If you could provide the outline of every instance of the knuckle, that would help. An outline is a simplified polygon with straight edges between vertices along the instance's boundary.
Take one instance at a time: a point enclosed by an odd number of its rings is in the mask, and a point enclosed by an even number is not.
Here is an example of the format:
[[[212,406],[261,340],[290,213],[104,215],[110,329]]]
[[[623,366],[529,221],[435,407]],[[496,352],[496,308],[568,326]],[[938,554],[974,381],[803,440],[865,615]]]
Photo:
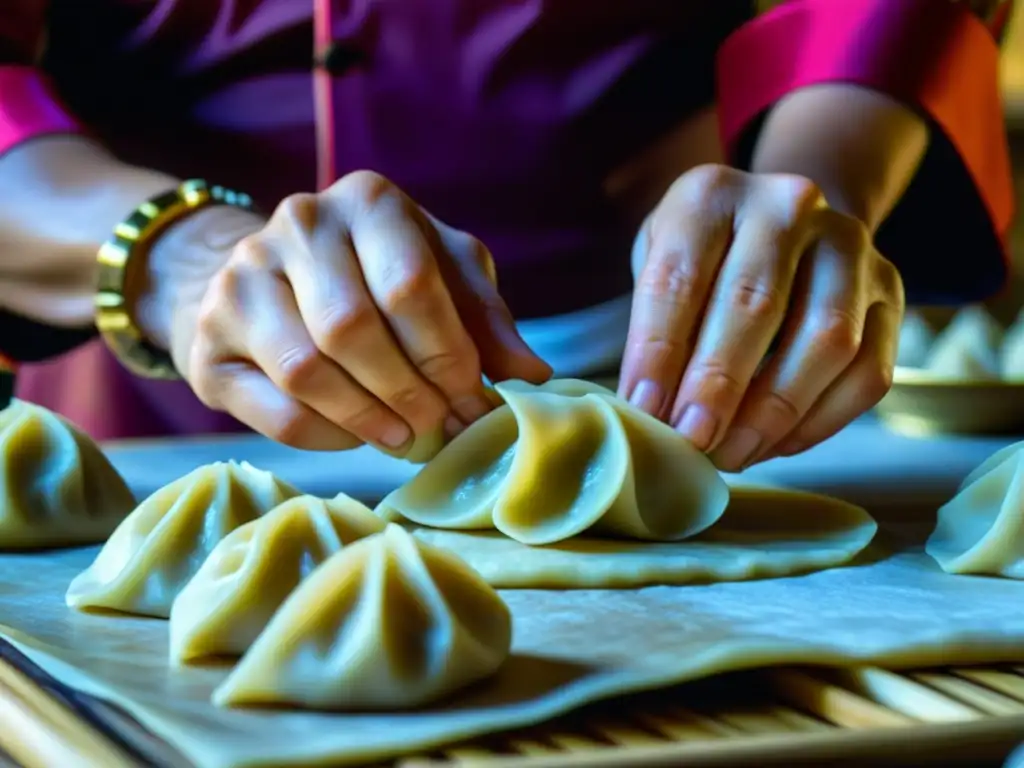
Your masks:
[[[366,300],[348,305],[333,307],[318,323],[314,323],[310,331],[318,348],[330,354],[339,351],[352,344],[354,340],[359,338],[376,325],[376,311]]]
[[[835,357],[851,360],[855,357],[861,345],[863,332],[863,326],[853,314],[840,310],[833,310],[813,321],[814,333],[817,348]]]
[[[817,210],[821,209],[825,201],[824,194],[818,185],[810,179],[799,175],[791,174],[774,174],[770,180],[770,192],[773,198],[783,207],[784,215],[789,219],[795,221],[803,221]]]
[[[701,293],[701,278],[697,271],[679,253],[668,253],[664,259],[651,260],[639,274],[637,290],[652,298],[682,304],[696,299]]]
[[[297,229],[304,231],[314,229],[319,215],[319,201],[317,195],[310,193],[297,193],[284,198],[278,206],[274,214],[275,218],[282,220]]]
[[[770,416],[769,422],[780,427],[785,430],[797,423],[803,415],[803,411],[792,396],[782,391],[773,390],[765,393],[757,408]]]
[[[193,349],[189,359],[188,370],[189,385],[197,399],[206,407],[216,411],[220,408],[221,378],[208,354],[204,353],[197,344]]]
[[[882,363],[877,363],[866,368],[861,377],[860,389],[867,407],[875,405],[888,393],[892,385],[894,372],[893,366]]]
[[[876,277],[880,290],[887,301],[901,310],[905,307],[905,295],[902,277],[897,267],[889,260],[880,256],[876,262]]]
[[[778,319],[786,309],[786,300],[779,290],[760,280],[750,279],[740,279],[730,292],[729,297],[730,309],[756,323],[765,322],[772,322]]]
[[[279,387],[286,393],[294,396],[304,391],[308,386],[311,379],[316,373],[321,361],[319,350],[315,346],[293,346],[280,351],[276,358],[276,369],[274,377],[277,381]]]
[[[304,443],[304,436],[309,433],[315,417],[300,406],[295,405],[273,416],[267,425],[265,431],[266,436],[272,440],[287,446],[298,447]]]
[[[742,172],[723,164],[708,163],[695,167],[686,174],[684,178],[702,188],[711,189],[718,189],[732,184]]]
[[[395,187],[387,178],[376,172],[367,170],[360,170],[349,173],[336,182],[333,189],[343,197],[350,198],[368,206],[372,206],[393,194]]]
[[[373,402],[362,402],[349,410],[338,419],[338,424],[345,430],[357,435],[364,435],[371,434],[384,418],[385,412],[383,408]]]
[[[696,390],[699,394],[699,399],[712,404],[719,402],[723,398],[734,400],[743,394],[745,387],[735,376],[728,371],[726,365],[716,360],[697,362],[692,366],[692,370],[687,372],[687,379],[696,382]]]
[[[271,250],[266,241],[259,233],[253,233],[242,238],[235,244],[228,265],[222,272],[238,269],[265,270],[270,267],[272,260]]]
[[[474,378],[478,378],[479,365],[476,353],[472,350],[456,352],[443,352],[426,357],[416,361],[416,366],[428,380],[441,384],[447,385],[446,388],[456,388],[463,382],[474,382]]]
[[[408,263],[390,270],[384,282],[385,286],[379,302],[381,309],[387,314],[395,316],[409,316],[427,309],[434,299],[435,275],[425,264]]]
[[[385,402],[395,413],[408,416],[411,425],[417,428],[432,427],[440,423],[447,414],[447,406],[444,401],[427,387],[420,385],[413,384],[398,388],[389,393],[383,398]]]

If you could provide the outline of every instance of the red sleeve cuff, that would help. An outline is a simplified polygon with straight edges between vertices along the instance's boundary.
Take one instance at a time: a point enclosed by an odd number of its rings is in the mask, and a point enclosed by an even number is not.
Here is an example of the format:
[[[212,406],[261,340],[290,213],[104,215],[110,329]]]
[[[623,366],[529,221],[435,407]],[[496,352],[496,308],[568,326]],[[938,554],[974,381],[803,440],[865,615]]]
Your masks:
[[[61,105],[45,75],[33,68],[24,66],[0,66],[0,156],[22,142],[44,135],[63,133],[82,133],[82,127]]]
[[[878,234],[879,247],[901,268],[909,297],[921,302],[974,301],[999,291],[1008,273],[1006,242],[1013,213],[1011,170],[998,77],[999,48],[987,27],[960,3],[937,3],[932,0],[792,0],[737,31],[722,45],[718,60],[719,100],[723,140],[731,159],[740,160],[751,129],[772,105],[792,91],[817,84],[840,82],[860,85],[887,94],[926,115],[933,125],[933,142],[919,172],[902,201]],[[952,270],[935,268],[952,260],[967,267],[951,278]]]

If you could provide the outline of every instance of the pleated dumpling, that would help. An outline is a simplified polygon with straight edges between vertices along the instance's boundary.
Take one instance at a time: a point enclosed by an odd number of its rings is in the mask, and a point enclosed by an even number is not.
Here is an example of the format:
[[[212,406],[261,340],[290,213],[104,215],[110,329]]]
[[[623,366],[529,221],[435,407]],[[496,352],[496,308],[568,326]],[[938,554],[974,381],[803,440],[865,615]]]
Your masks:
[[[995,453],[965,478],[954,498],[939,509],[936,528],[926,543],[926,550],[946,572],[960,574],[981,574],[1024,579],[1024,441],[1007,447]]]
[[[289,498],[300,495],[300,491],[272,475],[248,464],[231,461],[204,465],[157,491],[141,503],[114,531],[91,566],[73,580],[66,595],[67,605],[80,609],[95,608],[166,618],[175,598],[223,537],[240,526],[259,517]]]
[[[1024,381],[1024,310],[1022,310],[1014,322],[1007,330],[1003,338],[1000,353],[1000,358],[1002,374],[1005,379],[1017,382]]]
[[[93,440],[58,415],[42,407],[18,399],[0,412],[0,458],[2,462],[0,500],[0,550],[44,548],[98,543],[106,538],[135,506],[134,497],[124,481]]]
[[[264,515],[235,529],[223,538],[174,601],[170,614],[170,655],[172,663],[181,663],[202,657],[241,655],[246,651],[290,593],[321,563],[339,550],[355,541],[383,530],[386,524],[359,502],[340,493],[335,499],[326,500],[311,496],[300,496],[287,500]]]
[[[925,369],[942,379],[965,381],[995,380],[1000,378],[999,350],[1002,342],[1003,330],[993,317],[982,307],[976,306],[961,310],[937,337],[926,359]]]
[[[495,386],[506,403],[461,433],[412,479],[382,500],[377,513],[388,519],[404,518],[425,526],[453,529],[497,529],[520,542],[533,545],[552,544],[585,532],[651,540],[677,540],[692,536],[714,524],[728,506],[728,488],[709,459],[669,426],[633,407],[598,385],[576,380],[555,380],[541,386],[512,381]]]
[[[509,656],[512,627],[510,612],[500,597],[477,573],[455,556],[417,540],[399,526],[390,523],[385,530],[341,549],[304,580],[288,598],[213,697],[214,703],[223,706],[262,704],[295,705],[315,709],[397,710],[428,704],[494,674]]]

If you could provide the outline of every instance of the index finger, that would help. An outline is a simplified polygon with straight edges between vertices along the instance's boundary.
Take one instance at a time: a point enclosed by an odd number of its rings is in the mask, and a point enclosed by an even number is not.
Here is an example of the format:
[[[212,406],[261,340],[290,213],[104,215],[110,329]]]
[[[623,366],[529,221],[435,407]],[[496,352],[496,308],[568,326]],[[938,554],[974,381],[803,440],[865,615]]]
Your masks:
[[[640,238],[647,237],[647,254],[634,253],[634,261],[641,261],[634,291],[630,323],[620,376],[619,393],[637,407],[659,418],[667,418],[687,360],[693,349],[700,318],[729,241],[732,224],[729,216],[713,217],[684,209],[657,213],[641,232]]]

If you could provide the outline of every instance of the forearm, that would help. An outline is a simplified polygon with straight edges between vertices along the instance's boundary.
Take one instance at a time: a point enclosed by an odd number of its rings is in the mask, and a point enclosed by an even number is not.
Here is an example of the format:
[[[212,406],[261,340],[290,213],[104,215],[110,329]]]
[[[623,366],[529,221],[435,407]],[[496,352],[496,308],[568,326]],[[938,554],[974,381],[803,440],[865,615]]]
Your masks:
[[[63,135],[33,140],[0,157],[0,254],[0,308],[50,326],[80,328],[93,324],[97,269],[96,252],[118,224],[147,199],[175,187],[181,181],[167,174],[123,164],[102,148],[84,137]],[[127,287],[136,321],[154,345],[169,348],[173,304],[198,297],[184,295],[199,291],[226,257],[232,243],[263,225],[261,217],[235,208],[218,207],[200,211],[160,234],[137,274],[138,280]]]
[[[0,293],[0,307],[48,325],[71,328],[88,326],[92,323],[97,251],[116,225],[145,200],[176,185],[177,180],[165,174],[124,165],[91,140],[77,135],[43,137],[18,146],[0,157]]]
[[[899,200],[920,164],[928,145],[929,131],[926,121],[909,109],[887,96],[867,89],[845,84],[826,84],[809,87],[793,92],[778,103],[767,117],[754,150],[752,170],[765,173],[795,173],[809,178],[818,184],[832,207],[865,222],[872,231],[876,230]]]

